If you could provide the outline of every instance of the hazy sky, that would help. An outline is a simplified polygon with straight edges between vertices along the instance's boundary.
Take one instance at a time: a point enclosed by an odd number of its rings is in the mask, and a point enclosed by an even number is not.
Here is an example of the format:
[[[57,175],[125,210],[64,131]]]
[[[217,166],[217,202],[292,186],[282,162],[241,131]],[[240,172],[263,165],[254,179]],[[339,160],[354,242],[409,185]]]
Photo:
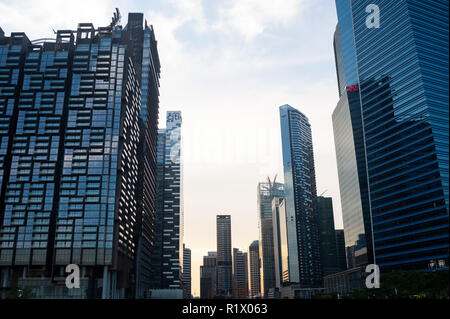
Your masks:
[[[257,204],[256,183],[278,174],[278,181],[283,181],[279,111],[279,105],[289,104],[303,112],[311,120],[318,194],[326,191],[325,196],[333,196],[336,228],[342,228],[342,222],[331,115],[338,99],[332,40],[337,20],[333,0],[128,0],[124,1],[96,0],[63,1],[59,0],[0,0],[0,25],[6,33],[24,30],[30,39],[53,37],[52,29],[76,29],[78,22],[93,22],[96,27],[109,25],[115,7],[119,8],[123,16],[122,25],[126,24],[128,12],[143,12],[149,24],[154,25],[161,64],[160,126],[164,127],[166,110],[181,110],[183,115],[184,165],[185,243],[192,251],[192,293],[199,296],[199,267],[205,254],[216,249],[215,218],[216,214],[232,214],[232,246],[246,251],[253,240],[258,239]]]

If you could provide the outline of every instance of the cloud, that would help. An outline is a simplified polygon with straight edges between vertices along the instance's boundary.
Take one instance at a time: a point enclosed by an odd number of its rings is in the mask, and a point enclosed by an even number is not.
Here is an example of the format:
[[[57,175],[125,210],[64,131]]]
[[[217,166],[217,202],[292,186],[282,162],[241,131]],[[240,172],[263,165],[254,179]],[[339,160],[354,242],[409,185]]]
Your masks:
[[[112,0],[97,0],[93,1],[89,0],[68,1],[50,0],[42,0],[38,1],[32,0],[25,0],[21,1],[7,1],[0,3],[1,23],[5,33],[25,31],[26,29],[28,37],[32,39],[44,37],[49,37],[52,33],[52,28],[56,30],[61,29],[75,29],[79,22],[94,22],[100,25],[104,24],[105,26],[110,23],[110,18],[112,15],[114,7]]]
[[[246,39],[250,40],[264,32],[269,27],[273,25],[281,25],[286,26],[292,22],[302,10],[303,4],[303,0],[262,1],[260,0],[231,0],[231,6],[219,8],[219,22],[213,27],[223,31],[231,29],[237,32]]]

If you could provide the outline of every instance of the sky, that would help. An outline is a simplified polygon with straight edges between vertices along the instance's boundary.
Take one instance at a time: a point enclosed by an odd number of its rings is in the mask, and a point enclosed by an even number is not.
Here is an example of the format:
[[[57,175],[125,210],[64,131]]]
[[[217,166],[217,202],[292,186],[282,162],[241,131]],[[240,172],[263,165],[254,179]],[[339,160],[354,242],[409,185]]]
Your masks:
[[[309,119],[312,129],[317,188],[317,194],[332,197],[336,228],[343,228],[331,115],[338,101],[338,93],[333,48],[333,35],[337,21],[334,1],[330,0],[103,0],[63,1],[59,0],[0,0],[0,25],[7,35],[11,32],[25,32],[30,39],[53,37],[52,29],[76,29],[79,22],[92,22],[96,27],[109,25],[115,7],[121,9],[122,25],[126,24],[128,12],[142,12],[155,31],[161,65],[160,110],[160,128],[165,126],[166,110],[182,110],[184,219],[184,242],[192,251],[192,294],[200,295],[199,273],[203,255],[216,250],[216,234],[215,215],[230,214],[232,222],[232,246],[248,252],[249,243],[258,238],[257,199],[257,184],[278,173],[277,181],[283,182],[279,106],[289,104],[303,112]]]

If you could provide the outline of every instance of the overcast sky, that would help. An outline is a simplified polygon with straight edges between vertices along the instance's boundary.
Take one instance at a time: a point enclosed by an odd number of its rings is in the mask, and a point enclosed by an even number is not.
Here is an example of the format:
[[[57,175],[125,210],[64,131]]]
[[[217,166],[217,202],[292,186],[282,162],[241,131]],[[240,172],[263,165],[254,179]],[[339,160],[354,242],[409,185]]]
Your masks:
[[[336,228],[342,228],[342,222],[331,116],[338,99],[332,40],[337,21],[334,0],[130,0],[123,1],[95,0],[62,1],[58,0],[0,0],[0,25],[6,33],[23,31],[32,39],[54,36],[52,29],[76,29],[79,22],[92,22],[96,27],[109,25],[114,10],[117,6],[122,14],[122,25],[126,24],[128,12],[143,12],[149,24],[154,25],[161,64],[160,128],[165,126],[166,110],[181,110],[183,117],[182,133],[184,140],[184,221],[186,246],[192,249],[192,293],[199,295],[199,267],[205,253],[216,250],[215,219],[216,214],[232,214],[232,246],[246,251],[253,240],[258,239],[257,200],[257,183],[278,174],[277,181],[283,181],[279,111],[279,105],[289,104],[303,112],[311,120],[318,195],[325,191],[324,195],[333,197]]]

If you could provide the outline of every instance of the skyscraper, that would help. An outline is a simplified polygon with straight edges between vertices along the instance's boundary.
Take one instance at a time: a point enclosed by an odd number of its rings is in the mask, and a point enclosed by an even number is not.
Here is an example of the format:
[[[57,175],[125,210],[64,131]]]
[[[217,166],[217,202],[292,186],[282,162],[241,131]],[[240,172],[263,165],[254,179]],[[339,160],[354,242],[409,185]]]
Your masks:
[[[322,283],[322,272],[320,258],[320,247],[318,225],[315,172],[311,129],[308,118],[301,112],[289,105],[282,105],[280,109],[280,115],[284,172],[286,219],[295,220],[295,223],[289,223],[287,228],[288,236],[290,281],[309,288],[320,287]]]
[[[136,276],[136,298],[146,297],[151,284],[151,250],[154,243],[154,218],[156,207],[155,199],[156,177],[156,157],[159,108],[159,88],[160,66],[157,44],[153,28],[146,25],[142,30],[143,15],[139,13],[130,13],[127,29],[134,41],[133,50],[138,56],[138,61],[143,61],[139,67],[142,71],[138,77],[141,83],[141,106],[139,117],[140,138],[137,151],[139,158],[138,162],[137,201],[138,208],[137,215],[137,226],[136,237],[137,241]],[[140,49],[142,44],[142,54]]]
[[[154,268],[154,279],[152,283],[153,288],[165,289],[172,288],[182,289],[182,284],[181,280],[183,261],[183,192],[181,148],[181,129],[182,119],[180,111],[167,111],[166,128],[158,130],[157,155],[156,211],[155,220],[155,235],[156,239],[152,256],[153,260],[152,264]]]
[[[361,104],[361,118],[367,176],[373,258],[383,271],[398,269],[426,269],[433,265],[441,269],[448,269],[448,211],[449,207],[448,178],[448,31],[448,1],[423,1],[404,0],[396,1],[336,1],[341,39],[345,74],[356,74],[354,85],[350,89],[358,93]],[[367,16],[366,9],[369,4],[377,4],[380,14],[380,28],[369,28],[366,22]],[[348,34],[345,44],[341,34]],[[345,237],[348,242],[346,226],[344,216]],[[347,43],[353,43],[353,50],[343,50],[352,47]]]
[[[154,192],[139,193],[138,170],[150,177],[155,173],[152,167],[140,168],[139,162],[144,160],[138,151],[145,131],[149,139],[146,143],[150,149],[155,142],[156,120],[158,109],[158,92],[159,64],[153,29],[143,22],[143,14],[129,13],[127,27],[121,28],[118,15],[109,26],[97,28],[88,23],[79,24],[77,31],[64,30],[57,32],[55,40],[30,41],[24,33],[12,33],[10,37],[0,36],[0,74],[8,74],[0,82],[0,137],[2,141],[0,155],[0,264],[2,270],[2,286],[32,288],[35,297],[120,298],[138,293],[136,278],[145,285],[146,258],[141,257],[138,247],[150,247],[152,238],[146,236],[146,229],[152,226],[152,206],[142,207],[143,200],[151,203]],[[64,285],[66,264],[78,264],[81,269],[81,289],[71,292]],[[142,93],[152,94],[152,100],[143,102]],[[143,116],[144,109],[148,109],[148,116]],[[153,83],[144,83],[144,77]],[[144,43],[144,33],[149,41]],[[148,161],[153,162],[150,154]]]
[[[231,297],[232,293],[232,268],[231,235],[231,215],[217,215],[216,219],[217,225],[217,288],[216,295],[224,297]]]
[[[348,267],[352,268],[374,262],[373,261],[372,228],[370,214],[365,152],[360,101],[357,82],[356,60],[354,50],[354,41],[347,18],[345,22],[346,28],[337,27],[335,32],[334,41],[335,56],[339,93],[339,101],[332,116],[341,201],[345,235]]]
[[[333,212],[332,197],[317,196],[317,207],[319,222],[320,240],[320,244],[321,262],[322,266],[323,276],[330,274],[335,273],[339,271],[338,265],[336,239],[336,235],[334,225],[334,216]]]
[[[250,298],[261,298],[261,288],[260,284],[261,284],[260,266],[259,245],[259,241],[255,240],[250,244],[249,249],[249,258],[250,292]]]
[[[246,299],[249,295],[248,290],[249,292],[248,281],[248,256],[246,252],[243,252],[236,248],[234,248],[233,251],[233,299]]]
[[[335,230],[336,238],[336,244],[337,248],[336,249],[337,253],[338,265],[339,271],[343,271],[347,269],[347,263],[345,247],[345,243],[344,230],[342,229],[337,229]]]
[[[289,272],[289,250],[288,233],[287,231],[289,223],[295,222],[286,218],[285,198],[281,197],[274,197],[272,204],[273,237],[274,246],[275,278],[275,287],[279,292],[285,282],[286,283],[290,281]]]
[[[200,268],[200,299],[211,299],[216,296],[217,274],[217,252],[208,252],[208,255],[203,257],[203,264]]]
[[[273,239],[272,205],[273,197],[280,197],[284,196],[284,185],[276,182],[276,176],[273,182],[268,177],[268,182],[262,183],[264,182],[258,183],[258,187],[257,192],[259,232],[260,234],[259,247],[261,282],[261,296],[266,298],[269,289],[274,289],[276,285],[275,276],[274,244]]]
[[[183,243],[183,266],[182,281],[184,289],[186,293],[187,298],[191,298],[192,295],[191,290],[191,251],[188,247],[187,249]]]

